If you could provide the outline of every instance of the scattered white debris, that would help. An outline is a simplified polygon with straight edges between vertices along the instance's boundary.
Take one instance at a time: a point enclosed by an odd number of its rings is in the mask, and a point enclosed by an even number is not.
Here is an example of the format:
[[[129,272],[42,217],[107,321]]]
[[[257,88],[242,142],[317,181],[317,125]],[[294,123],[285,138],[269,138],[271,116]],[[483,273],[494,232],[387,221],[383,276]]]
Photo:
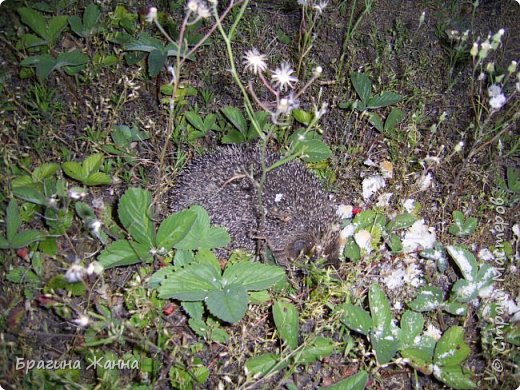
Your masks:
[[[388,289],[393,290],[401,287],[404,286],[405,282],[406,273],[404,269],[403,268],[399,268],[394,270],[391,274],[383,278],[382,282],[386,285]]]
[[[491,261],[495,259],[495,257],[491,251],[487,248],[482,248],[478,253],[478,258],[485,261]]]
[[[520,238],[520,225],[518,224],[514,224],[512,227],[512,231],[514,235],[518,238]]]
[[[381,173],[384,178],[393,178],[393,164],[389,161],[385,160],[385,161],[380,162],[379,166]]]
[[[388,206],[389,205],[390,199],[393,195],[393,193],[382,193],[378,198],[378,200],[376,204],[377,207],[381,207],[383,208]]]
[[[396,301],[393,306],[394,309],[398,311],[401,311],[403,307],[402,303],[400,301]]]
[[[349,219],[353,217],[353,206],[351,205],[347,205],[341,204],[338,208],[336,212],[337,215],[342,219]]]
[[[95,274],[98,275],[102,274],[104,269],[103,265],[97,261],[92,261],[94,262],[90,263],[86,269],[86,273],[89,275]]]
[[[276,203],[280,202],[283,198],[285,196],[281,193],[279,193],[275,195],[275,201],[274,199],[275,203]]]
[[[367,200],[375,193],[386,185],[385,181],[383,177],[379,175],[375,175],[367,178],[363,180],[362,184],[363,190],[363,197],[365,201]]]
[[[416,183],[418,187],[418,191],[421,192],[425,191],[432,186],[433,182],[433,176],[431,172],[429,172],[425,175],[421,175],[421,176]]]
[[[371,167],[375,167],[376,165],[376,163],[374,161],[369,158],[364,161],[364,165]]]
[[[403,206],[408,213],[412,213],[414,211],[415,207],[415,200],[410,198],[403,201]]]
[[[353,224],[349,224],[341,230],[340,234],[340,238],[341,237],[346,239],[354,235],[356,229],[356,225]]]
[[[354,234],[354,239],[358,246],[368,254],[372,251],[372,247],[371,243],[372,239],[372,235],[368,231],[363,229],[358,232]]]
[[[405,278],[404,280],[406,284],[411,285],[411,286],[416,288],[420,286],[423,282],[422,278],[423,272],[419,267],[417,264],[409,264],[406,269],[406,273]]]
[[[428,336],[432,338],[437,341],[441,338],[442,334],[440,330],[438,328],[431,324],[428,324],[426,329],[424,333],[425,336]]]
[[[424,218],[415,222],[407,231],[402,242],[403,249],[405,253],[412,252],[416,251],[420,249],[429,249],[433,247],[436,241],[436,236],[434,227],[429,228],[424,222]]]

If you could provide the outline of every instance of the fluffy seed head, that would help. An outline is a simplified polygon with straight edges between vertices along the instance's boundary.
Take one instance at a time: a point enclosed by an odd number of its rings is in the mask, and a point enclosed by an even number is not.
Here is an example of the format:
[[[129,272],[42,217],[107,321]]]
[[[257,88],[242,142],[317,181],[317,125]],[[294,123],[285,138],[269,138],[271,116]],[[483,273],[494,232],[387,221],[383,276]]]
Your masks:
[[[272,73],[272,79],[275,85],[282,91],[287,87],[293,88],[295,83],[298,81],[297,77],[292,76],[293,70],[289,63],[285,62]]]
[[[255,48],[247,51],[243,57],[244,59],[243,63],[247,71],[250,71],[254,74],[262,73],[267,69],[267,65],[265,61],[267,57],[263,54],[262,54]]]

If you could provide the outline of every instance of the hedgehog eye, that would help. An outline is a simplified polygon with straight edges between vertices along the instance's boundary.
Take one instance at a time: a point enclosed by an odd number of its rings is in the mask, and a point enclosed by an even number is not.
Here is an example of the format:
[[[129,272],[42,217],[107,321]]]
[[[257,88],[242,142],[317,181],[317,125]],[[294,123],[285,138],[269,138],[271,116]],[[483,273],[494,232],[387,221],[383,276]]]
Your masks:
[[[299,239],[293,242],[291,250],[290,250],[292,259],[293,258],[297,258],[301,256],[301,255],[305,255],[308,251],[308,243],[303,239]]]

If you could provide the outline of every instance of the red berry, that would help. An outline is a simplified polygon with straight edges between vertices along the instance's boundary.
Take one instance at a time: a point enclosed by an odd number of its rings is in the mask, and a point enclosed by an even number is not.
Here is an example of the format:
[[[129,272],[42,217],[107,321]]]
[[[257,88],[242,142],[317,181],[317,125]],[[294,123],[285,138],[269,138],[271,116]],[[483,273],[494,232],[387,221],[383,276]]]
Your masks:
[[[175,305],[173,303],[169,302],[164,305],[162,310],[164,315],[168,316],[172,314],[173,313],[175,309]]]

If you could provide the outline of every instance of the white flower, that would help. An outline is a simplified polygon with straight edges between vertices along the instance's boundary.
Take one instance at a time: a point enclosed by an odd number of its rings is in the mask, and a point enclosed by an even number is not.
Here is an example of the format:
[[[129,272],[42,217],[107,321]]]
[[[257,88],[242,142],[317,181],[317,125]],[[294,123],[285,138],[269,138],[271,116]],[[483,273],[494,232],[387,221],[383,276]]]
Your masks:
[[[72,199],[77,200],[85,197],[86,196],[86,192],[80,190],[80,189],[77,188],[73,188],[68,191],[68,196]]]
[[[66,271],[65,275],[65,279],[70,283],[73,283],[81,281],[86,271],[84,267],[78,264],[74,264]]]
[[[318,67],[314,68],[313,73],[313,77],[319,77],[323,71],[323,68],[320,66],[316,66]]]
[[[294,84],[298,81],[297,77],[290,75],[295,72],[290,65],[286,62],[285,62],[273,72],[272,77],[272,81],[273,79],[275,85],[282,91],[288,86],[289,88],[293,88]]]
[[[475,57],[478,53],[478,43],[476,42],[474,42],[470,51],[470,55],[473,57]]]
[[[209,18],[211,15],[210,9],[204,4],[200,3],[198,8],[197,11],[197,15],[201,18]]]
[[[313,10],[314,9],[319,13],[317,14],[321,14],[328,4],[328,0],[321,0],[321,1],[313,6]]]
[[[319,120],[327,111],[328,103],[323,103],[320,109],[315,111],[315,118]]]
[[[507,100],[504,94],[500,94],[496,96],[491,98],[490,97],[489,103],[492,109],[494,110],[498,110],[502,108],[505,104]]]
[[[336,212],[336,216],[337,215],[342,219],[348,219],[352,218],[353,214],[353,206],[351,205],[347,205],[341,204],[338,208]]]
[[[188,0],[187,6],[186,6],[189,11],[193,12],[197,12],[199,6],[199,2],[196,0],[190,0],[189,2]]]
[[[367,178],[363,180],[362,184],[363,192],[363,197],[365,201],[367,200],[375,193],[381,188],[385,187],[385,181],[383,177],[379,175],[375,175]]]
[[[461,151],[464,145],[464,143],[465,142],[461,141],[455,146],[454,151],[458,153],[459,152]]]
[[[72,322],[79,326],[84,328],[87,327],[90,321],[88,316],[82,315],[81,315],[76,319],[72,320]]]
[[[295,98],[293,93],[292,92],[287,96],[282,98],[279,102],[277,108],[277,114],[286,114],[299,107],[299,100]]]
[[[263,73],[267,69],[267,65],[265,61],[266,57],[265,55],[260,53],[256,48],[251,49],[253,50],[249,50],[245,52],[243,64],[245,65],[245,69],[252,71],[253,74]]]
[[[96,261],[92,261],[94,262],[90,263],[86,270],[86,272],[89,276],[90,275],[94,274],[99,275],[103,272],[104,268],[102,264]]]
[[[157,18],[158,11],[156,7],[150,7],[148,8],[148,12],[145,16],[145,21],[149,23],[151,23],[158,19]]]

